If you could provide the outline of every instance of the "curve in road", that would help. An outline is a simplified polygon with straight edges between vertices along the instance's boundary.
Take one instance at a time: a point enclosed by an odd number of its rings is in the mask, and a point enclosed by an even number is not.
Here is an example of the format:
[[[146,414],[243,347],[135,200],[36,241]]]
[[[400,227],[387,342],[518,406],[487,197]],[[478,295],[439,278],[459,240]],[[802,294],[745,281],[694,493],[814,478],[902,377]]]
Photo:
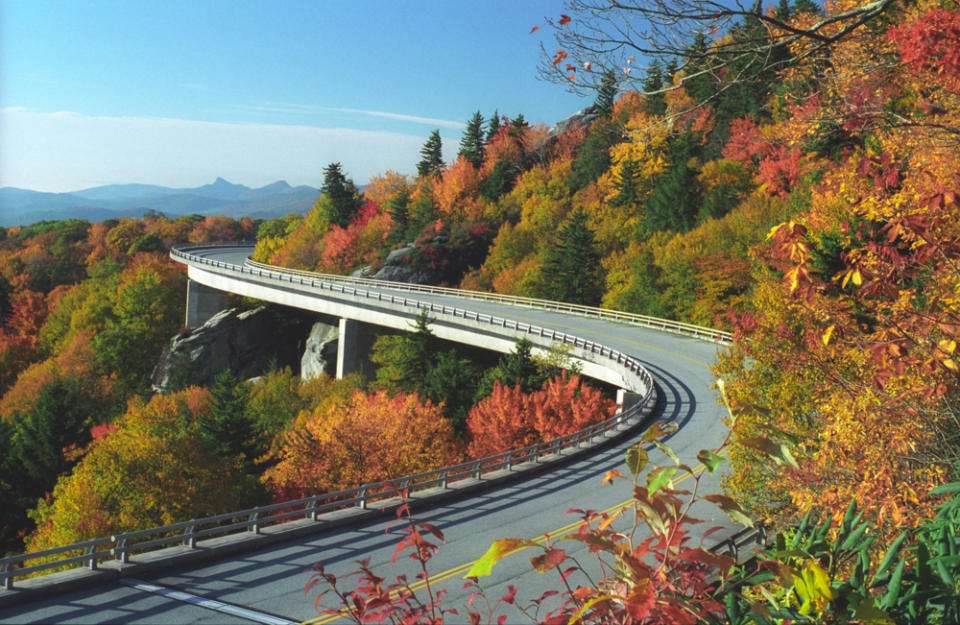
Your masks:
[[[399,572],[416,574],[408,562],[391,560],[399,534],[390,519],[375,519],[344,530],[297,539],[278,546],[179,571],[157,575],[146,581],[132,579],[6,608],[0,615],[0,622],[122,622],[126,623],[325,622],[314,610],[313,599],[303,594],[312,564],[321,561],[341,579],[359,558],[369,558],[375,570],[388,577]],[[569,529],[577,519],[564,514],[569,508],[613,510],[631,496],[627,488],[599,485],[607,470],[622,467],[623,452],[636,441],[625,440],[562,466],[501,487],[415,511],[417,518],[439,526],[447,540],[430,564],[434,590],[447,590],[446,605],[462,606],[467,598],[459,594],[465,569],[498,537],[532,538]],[[709,368],[715,358],[717,345],[693,338],[557,311],[541,310],[493,301],[469,300],[469,309],[580,336],[618,350],[639,361],[652,376],[659,392],[657,418],[681,426],[668,442],[684,460],[693,461],[699,449],[720,445],[727,433],[722,421],[726,410],[717,401]],[[482,584],[489,597],[500,597],[512,583],[529,600],[556,582],[532,572],[526,556],[518,555],[504,560]],[[228,271],[239,273],[248,250],[219,248],[205,250],[206,257],[237,267]],[[416,293],[417,300],[467,307],[463,300],[447,293]],[[729,524],[721,512],[707,509],[698,512],[704,527]],[[709,475],[701,484],[701,489],[718,490],[718,475]],[[380,290],[403,293],[402,287]]]

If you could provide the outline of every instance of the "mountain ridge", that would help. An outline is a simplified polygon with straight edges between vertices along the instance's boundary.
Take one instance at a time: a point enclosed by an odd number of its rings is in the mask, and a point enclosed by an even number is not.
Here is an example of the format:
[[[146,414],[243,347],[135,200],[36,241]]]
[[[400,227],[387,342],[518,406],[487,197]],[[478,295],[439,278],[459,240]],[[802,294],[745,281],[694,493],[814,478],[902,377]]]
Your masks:
[[[105,185],[69,192],[55,193],[10,187],[0,187],[0,226],[5,227],[30,224],[37,221],[79,218],[94,222],[109,218],[140,217],[151,209],[173,217],[192,214],[238,217],[245,216],[268,218],[308,210],[320,195],[319,189],[305,185],[293,186],[283,179],[258,188],[232,183],[219,176],[213,183],[191,188],[177,188],[146,184],[130,183]]]

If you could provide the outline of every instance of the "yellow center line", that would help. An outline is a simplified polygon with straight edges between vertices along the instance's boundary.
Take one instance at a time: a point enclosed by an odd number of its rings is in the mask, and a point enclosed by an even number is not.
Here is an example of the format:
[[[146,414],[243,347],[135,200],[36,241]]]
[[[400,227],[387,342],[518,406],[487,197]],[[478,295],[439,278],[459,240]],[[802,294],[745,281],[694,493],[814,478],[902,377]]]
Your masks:
[[[430,575],[429,580],[430,584],[442,582],[468,571],[477,562],[474,560],[457,566],[436,575]],[[531,541],[541,544],[548,540],[564,534],[583,525],[585,521],[579,520],[538,536]],[[344,607],[338,614],[325,615],[301,622],[301,625],[319,625],[332,622],[344,617],[353,609]],[[595,514],[599,515],[608,514],[616,514],[633,503],[633,498],[625,501],[615,504]],[[426,587],[427,580],[419,580],[406,586],[405,590],[416,591]],[[693,473],[684,473],[682,476],[672,481],[673,486],[691,477]],[[701,473],[705,465],[699,464],[692,469],[694,473]],[[529,546],[524,546],[511,551],[509,555],[525,550]],[[393,598],[399,594],[396,590],[389,594]]]

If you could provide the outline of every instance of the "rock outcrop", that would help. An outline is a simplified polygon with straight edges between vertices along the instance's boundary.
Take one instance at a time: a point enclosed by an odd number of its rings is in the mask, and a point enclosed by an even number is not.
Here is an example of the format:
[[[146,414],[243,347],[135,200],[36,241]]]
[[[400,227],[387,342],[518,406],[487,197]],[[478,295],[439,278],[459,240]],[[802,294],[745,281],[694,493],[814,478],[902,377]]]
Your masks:
[[[339,334],[339,328],[337,323],[327,323],[318,321],[313,326],[307,339],[304,351],[301,359],[300,374],[303,379],[312,379],[318,377],[324,372],[331,376],[335,376],[336,372],[337,355]]]
[[[177,335],[164,350],[152,376],[152,387],[157,392],[167,392],[191,385],[208,385],[218,373],[228,369],[243,380],[266,373],[273,366],[282,367],[289,366],[295,372],[299,372],[306,341],[317,318],[316,314],[291,308],[270,305],[243,312],[233,309],[222,310],[199,328]]]
[[[383,267],[371,278],[412,284],[433,285],[439,283],[439,277],[428,271],[413,268],[406,264],[406,258],[415,249],[413,245],[408,245],[391,251],[386,258]]]

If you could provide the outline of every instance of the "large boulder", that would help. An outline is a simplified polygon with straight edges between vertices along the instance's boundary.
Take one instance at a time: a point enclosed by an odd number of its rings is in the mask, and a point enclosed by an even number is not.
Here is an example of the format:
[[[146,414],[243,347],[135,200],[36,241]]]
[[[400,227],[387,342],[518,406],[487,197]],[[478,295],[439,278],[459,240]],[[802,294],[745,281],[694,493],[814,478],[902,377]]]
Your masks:
[[[201,327],[175,336],[164,350],[152,376],[152,386],[155,391],[162,393],[193,385],[208,385],[218,373],[228,369],[243,380],[261,375],[273,367],[289,367],[298,373],[307,338],[317,318],[317,314],[286,307],[270,305],[243,312],[233,309],[227,309],[216,314]]]
[[[306,342],[305,348],[301,359],[300,374],[303,379],[312,379],[318,377],[324,372],[331,376],[335,376],[336,370],[339,333],[339,325],[335,323],[326,323],[318,321],[312,327]]]
[[[412,284],[429,285],[436,285],[439,281],[439,277],[432,272],[412,267],[406,263],[408,258],[415,248],[412,244],[391,251],[387,256],[383,267],[371,278]]]

